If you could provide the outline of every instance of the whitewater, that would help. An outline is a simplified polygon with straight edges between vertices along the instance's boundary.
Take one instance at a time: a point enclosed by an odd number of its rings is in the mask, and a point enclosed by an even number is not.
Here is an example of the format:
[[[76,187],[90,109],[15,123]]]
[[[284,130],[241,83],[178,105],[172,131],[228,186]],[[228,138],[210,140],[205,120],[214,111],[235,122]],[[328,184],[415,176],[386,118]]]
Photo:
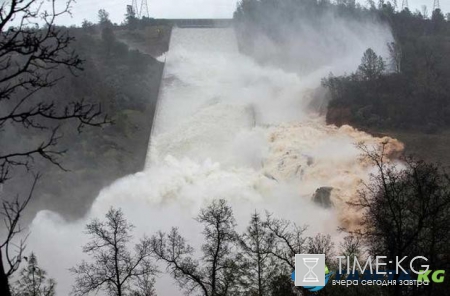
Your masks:
[[[134,236],[151,235],[160,230],[167,231],[173,226],[179,227],[181,232],[194,247],[201,244],[201,228],[193,219],[201,208],[212,200],[222,198],[228,200],[233,207],[239,230],[243,230],[252,212],[268,210],[276,216],[309,225],[308,234],[327,233],[337,238],[337,226],[350,226],[358,220],[358,214],[348,208],[345,202],[353,197],[362,181],[366,181],[374,168],[360,159],[360,152],[355,145],[361,141],[376,148],[385,139],[377,138],[348,126],[338,127],[326,124],[324,118],[315,107],[322,98],[317,96],[321,78],[332,72],[336,74],[353,71],[359,63],[363,51],[369,47],[386,54],[386,43],[392,40],[389,29],[383,26],[358,28],[368,34],[346,30],[342,40],[331,37],[322,41],[324,49],[334,44],[349,43],[353,46],[339,46],[335,56],[327,56],[327,67],[319,66],[306,74],[288,73],[273,66],[262,66],[239,52],[233,28],[188,29],[174,28],[169,51],[166,56],[165,70],[144,171],[120,179],[102,190],[85,217],[74,222],[69,222],[55,212],[39,211],[30,228],[29,249],[35,252],[42,266],[57,282],[57,295],[69,295],[74,279],[68,269],[86,258],[82,253],[81,247],[88,239],[83,232],[85,224],[95,217],[102,218],[111,206],[122,208],[128,220],[136,226]],[[312,202],[312,196],[319,187],[332,187],[333,209],[324,209]],[[182,295],[174,281],[167,276],[162,276],[157,279],[157,295]],[[400,152],[403,145],[391,139],[390,152]],[[311,50],[323,55],[320,48]]]

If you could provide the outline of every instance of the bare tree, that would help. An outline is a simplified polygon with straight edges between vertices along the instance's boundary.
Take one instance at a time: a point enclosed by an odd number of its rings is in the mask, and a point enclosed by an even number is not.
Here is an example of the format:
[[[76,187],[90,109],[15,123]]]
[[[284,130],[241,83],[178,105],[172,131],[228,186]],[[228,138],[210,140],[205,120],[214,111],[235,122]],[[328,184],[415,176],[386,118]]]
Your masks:
[[[185,239],[179,234],[177,229],[173,228],[169,234],[160,233],[152,238],[152,245],[153,251],[157,259],[167,263],[167,268],[171,273],[174,278],[185,291],[189,294],[196,292],[200,293],[205,296],[232,295],[233,283],[238,278],[236,262],[232,250],[236,237],[234,229],[235,223],[232,210],[224,200],[216,200],[209,206],[201,211],[196,220],[204,226],[203,234],[206,242],[202,245],[202,251],[203,255],[201,260],[194,259],[193,255],[194,249],[187,244]]]
[[[269,250],[275,261],[279,269],[278,273],[271,282],[271,295],[303,295],[305,292],[294,286],[294,282],[288,277],[285,275],[290,275],[295,269],[295,254],[306,254],[311,250],[312,246],[317,246],[310,240],[312,239],[305,236],[305,231],[307,230],[307,226],[299,226],[292,222],[284,219],[273,218],[271,214],[266,213],[266,219],[264,222],[264,226],[269,234],[269,235],[273,236],[273,247]]]
[[[68,0],[61,9],[57,9],[56,0],[46,1],[51,10],[42,11],[43,0],[10,0],[0,3],[0,138],[11,126],[42,135],[42,141],[31,143],[27,147],[2,140],[0,148],[0,186],[13,176],[13,169],[21,167],[32,171],[34,159],[38,157],[62,168],[60,158],[65,151],[56,147],[61,134],[57,131],[62,122],[69,120],[77,121],[77,126],[80,131],[85,126],[100,126],[108,121],[105,119],[98,119],[102,109],[99,105],[86,103],[81,99],[75,102],[63,103],[39,99],[34,95],[44,89],[52,87],[65,77],[60,68],[66,68],[71,72],[81,69],[81,59],[72,51],[70,46],[74,39],[62,28],[55,26],[55,20],[61,15],[69,13],[72,1]],[[9,197],[0,196],[2,200],[2,214],[5,222],[5,237],[1,239],[0,250],[0,294],[10,296],[8,279],[19,267],[24,247],[23,241],[17,245],[13,240],[21,230],[20,221],[24,210],[29,203],[39,177],[35,177],[29,195],[23,199],[19,196]]]
[[[299,226],[287,220],[274,218],[268,213],[264,225],[274,237],[274,247],[270,253],[291,272],[295,269],[295,264],[294,262],[295,254],[306,254],[308,250],[308,238],[303,235],[308,226]]]
[[[74,40],[66,30],[57,27],[54,23],[57,17],[69,12],[71,0],[66,5],[60,12],[56,10],[55,0],[51,1],[52,11],[40,11],[41,2],[37,0],[13,0],[3,2],[0,7],[0,131],[8,124],[14,123],[28,129],[35,129],[42,132],[50,131],[47,140],[29,149],[13,151],[0,151],[0,183],[4,183],[8,179],[11,167],[16,166],[24,166],[28,168],[34,156],[40,156],[59,166],[58,157],[65,151],[59,151],[54,149],[60,136],[58,132],[58,126],[61,121],[73,119],[78,121],[79,131],[84,125],[101,126],[106,120],[97,121],[102,109],[98,105],[86,103],[82,100],[68,104],[55,102],[37,101],[34,95],[42,89],[53,87],[57,82],[64,78],[63,74],[58,75],[57,69],[65,67],[72,71],[81,69],[82,61],[76,53],[71,50],[70,45]],[[44,24],[43,28],[38,28],[40,23]],[[14,27],[7,28],[10,25]]]
[[[17,271],[22,260],[22,255],[25,249],[25,242],[26,238],[22,238],[19,243],[15,243],[16,236],[22,232],[22,228],[20,224],[20,220],[24,211],[31,199],[36,185],[40,176],[36,175],[28,196],[22,201],[17,197],[10,201],[6,199],[2,200],[2,207],[0,211],[0,215],[3,217],[5,232],[4,238],[2,238],[0,246],[0,294],[3,295],[10,296],[11,295],[9,282],[8,279],[13,273]]]
[[[316,236],[308,238],[308,253],[313,254],[325,254],[327,258],[330,258],[334,256],[334,244],[331,239],[331,235],[324,235],[319,233]]]
[[[401,73],[401,64],[403,56],[401,47],[399,43],[393,42],[387,43],[389,52],[390,58],[390,62],[392,70],[396,73]]]
[[[172,228],[172,230],[167,234],[160,232],[156,235],[152,237],[152,250],[158,260],[164,261],[167,265],[167,269],[178,283],[180,287],[184,289],[188,295],[196,290],[202,294],[200,295],[209,295],[209,286],[207,280],[208,276],[200,266],[200,262],[194,259],[193,256],[194,250],[179,233],[177,228]]]
[[[445,269],[449,267],[449,262],[446,256],[450,253],[448,242],[450,238],[450,227],[447,222],[450,217],[450,177],[437,166],[408,157],[403,159],[403,167],[398,167],[387,160],[386,145],[389,143],[383,143],[381,150],[372,149],[363,145],[359,146],[364,156],[374,164],[377,169],[376,174],[372,175],[371,180],[359,193],[358,201],[349,204],[364,211],[360,230],[355,232],[366,244],[372,255],[385,255],[389,258],[423,256],[428,258],[428,263],[435,269]],[[436,290],[440,285],[431,285],[420,289],[427,289],[426,293],[422,290],[416,292],[421,295],[435,295],[440,294]],[[401,295],[401,287],[396,287],[392,294]],[[395,269],[394,265],[388,264],[388,268]]]
[[[344,238],[343,242],[340,243],[340,246],[341,252],[343,256],[352,258],[361,259],[364,254],[363,247],[361,239],[357,236],[351,235],[349,235]],[[352,264],[353,262],[354,261],[349,262]]]
[[[132,237],[131,233],[133,226],[127,222],[121,210],[116,210],[111,208],[106,215],[106,221],[102,222],[98,220],[94,220],[86,226],[87,232],[91,237],[90,242],[84,246],[83,251],[92,257],[93,263],[84,262],[70,270],[76,275],[76,282],[73,288],[74,295],[88,295],[92,292],[96,293],[101,290],[105,291],[110,295],[125,296],[128,292],[132,295],[149,296],[154,296],[153,284],[154,280],[153,276],[157,273],[157,269],[152,262],[151,257],[151,249],[150,240],[144,237],[134,248],[134,255],[129,251],[128,246]]]
[[[20,273],[19,278],[15,284],[13,290],[13,295],[22,296],[55,296],[55,287],[56,285],[54,279],[48,279],[45,271],[39,267],[35,254],[31,253],[29,257],[24,257],[28,263],[26,267],[22,269]]]
[[[366,249],[360,237],[348,234],[340,244],[339,253],[340,256],[344,256],[349,258],[347,265],[347,260],[341,260],[340,264],[337,259],[330,265],[326,264],[330,269],[339,272],[340,268],[342,273],[347,273],[347,269],[351,273],[355,265],[355,270],[359,270],[356,266],[356,261],[361,262],[368,259]],[[386,288],[378,285],[359,285],[350,287],[334,285],[336,286],[326,286],[324,290],[318,294],[321,295],[356,296],[361,295],[386,295]]]
[[[271,232],[269,232],[259,214],[255,212],[252,216],[248,227],[245,233],[240,236],[239,240],[239,244],[241,248],[246,265],[245,279],[247,280],[248,292],[249,295],[256,295],[260,296],[269,295],[271,281],[278,271],[278,265],[271,254],[275,246],[275,235]]]

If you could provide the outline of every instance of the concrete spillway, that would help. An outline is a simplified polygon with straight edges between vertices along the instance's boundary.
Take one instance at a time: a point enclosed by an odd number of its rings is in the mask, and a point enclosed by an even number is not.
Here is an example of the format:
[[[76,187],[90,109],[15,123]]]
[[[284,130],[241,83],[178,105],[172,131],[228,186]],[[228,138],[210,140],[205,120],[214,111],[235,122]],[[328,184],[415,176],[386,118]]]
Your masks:
[[[147,166],[157,159],[163,158],[168,155],[179,157],[190,157],[196,159],[216,156],[240,129],[252,125],[254,121],[254,115],[251,105],[246,103],[234,104],[236,85],[234,79],[234,69],[227,69],[225,64],[227,60],[238,60],[239,55],[233,29],[229,28],[174,28],[171,36],[170,49],[165,58],[166,62],[160,93],[147,156]]]
[[[367,177],[370,168],[359,161],[359,153],[354,144],[362,141],[376,145],[382,140],[345,126],[340,128],[325,125],[324,119],[311,108],[313,100],[318,100],[313,91],[320,86],[320,79],[328,74],[329,69],[343,70],[342,59],[336,57],[329,68],[322,68],[318,59],[315,70],[302,74],[288,73],[278,68],[260,65],[239,52],[233,28],[175,28],[172,33],[170,47],[166,57],[166,65],[147,157],[147,168],[150,172],[153,167],[170,167],[183,173],[180,180],[194,185],[193,193],[200,187],[214,192],[218,188],[209,188],[213,173],[209,172],[204,175],[202,170],[218,169],[215,181],[230,177],[230,170],[236,179],[224,181],[219,196],[228,199],[237,195],[233,191],[243,185],[248,189],[247,196],[267,196],[266,189],[272,187],[274,182],[287,182],[289,188],[294,188],[296,195],[310,199],[319,187],[335,187],[332,197],[338,198],[337,207],[347,208],[342,201],[353,196],[361,180]],[[356,217],[343,210],[339,212],[342,223],[351,224]],[[350,51],[347,57],[356,60]],[[401,145],[394,145],[393,149],[401,149]],[[199,177],[192,176],[201,171]],[[314,59],[308,63],[314,65]]]

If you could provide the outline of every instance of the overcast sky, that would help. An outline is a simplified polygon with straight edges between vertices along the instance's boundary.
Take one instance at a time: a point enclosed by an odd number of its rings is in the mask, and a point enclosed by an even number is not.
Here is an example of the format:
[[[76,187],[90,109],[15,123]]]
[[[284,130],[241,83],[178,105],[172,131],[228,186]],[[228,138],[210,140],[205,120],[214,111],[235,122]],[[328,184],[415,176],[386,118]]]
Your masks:
[[[231,18],[236,7],[237,0],[147,0],[148,2],[150,16],[156,18]],[[104,8],[110,13],[110,17],[113,22],[123,22],[127,4],[131,4],[132,0],[77,0],[73,5],[72,12],[73,16],[71,20],[68,16],[63,20],[64,24],[80,24],[84,18],[93,22],[97,22],[97,14],[98,10]],[[142,0],[137,0],[139,5]]]
[[[151,17],[160,18],[231,18],[236,6],[237,0],[147,0]],[[72,8],[73,18],[67,17],[59,21],[65,24],[80,24],[84,18],[93,22],[97,21],[97,13],[99,9],[103,8],[108,11],[113,22],[119,23],[123,21],[127,3],[131,4],[132,0],[76,0],[77,2],[73,4],[73,10]],[[409,0],[410,9],[413,11],[416,9],[420,9],[422,5],[427,5],[429,11],[431,12],[434,0]],[[450,12],[450,0],[440,0],[441,7],[444,12]],[[363,4],[367,0],[359,0]],[[402,0],[396,0],[401,5]],[[139,5],[142,0],[138,0]]]

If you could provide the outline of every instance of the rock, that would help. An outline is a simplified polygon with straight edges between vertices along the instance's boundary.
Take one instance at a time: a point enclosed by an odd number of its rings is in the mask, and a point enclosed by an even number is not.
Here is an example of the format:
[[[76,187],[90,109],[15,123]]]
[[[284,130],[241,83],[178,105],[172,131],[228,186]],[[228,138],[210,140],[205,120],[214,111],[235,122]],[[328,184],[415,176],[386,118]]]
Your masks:
[[[330,208],[334,206],[333,202],[331,200],[331,193],[333,189],[333,187],[321,187],[317,189],[312,198],[313,202],[320,206],[324,208]]]

